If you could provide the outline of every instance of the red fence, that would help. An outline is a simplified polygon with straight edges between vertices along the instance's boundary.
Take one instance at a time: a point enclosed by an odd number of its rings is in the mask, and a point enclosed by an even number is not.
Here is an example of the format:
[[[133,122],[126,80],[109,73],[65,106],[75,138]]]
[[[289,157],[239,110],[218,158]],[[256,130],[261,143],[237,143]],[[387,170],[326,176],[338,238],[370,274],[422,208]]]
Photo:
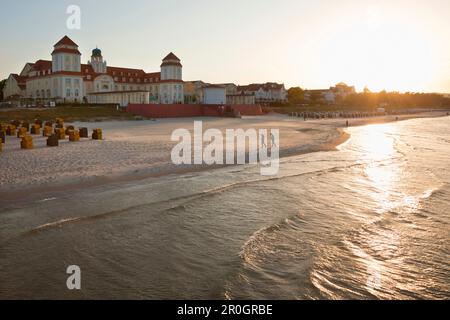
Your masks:
[[[238,112],[242,115],[264,115],[260,105],[228,105],[224,106],[214,105],[184,104],[131,104],[126,108],[127,112],[145,117],[154,118],[165,118],[188,117],[222,117],[228,112]]]

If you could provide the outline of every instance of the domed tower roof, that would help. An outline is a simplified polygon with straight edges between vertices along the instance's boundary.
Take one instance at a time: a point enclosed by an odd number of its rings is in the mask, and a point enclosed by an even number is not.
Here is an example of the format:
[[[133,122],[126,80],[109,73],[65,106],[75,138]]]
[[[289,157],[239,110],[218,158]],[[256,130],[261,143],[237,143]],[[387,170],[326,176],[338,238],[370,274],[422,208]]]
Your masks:
[[[96,48],[97,49],[92,50],[92,57],[102,57],[102,53],[100,49]]]

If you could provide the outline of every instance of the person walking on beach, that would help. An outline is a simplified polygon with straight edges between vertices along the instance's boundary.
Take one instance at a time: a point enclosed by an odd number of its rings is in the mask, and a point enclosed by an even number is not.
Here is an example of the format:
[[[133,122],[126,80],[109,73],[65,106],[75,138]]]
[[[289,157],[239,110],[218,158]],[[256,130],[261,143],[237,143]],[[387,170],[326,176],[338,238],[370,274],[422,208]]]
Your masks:
[[[261,148],[267,148],[267,146],[265,140],[265,136],[262,132],[260,135],[261,141]]]
[[[271,131],[271,147],[277,147],[277,145],[275,141],[275,137]]]

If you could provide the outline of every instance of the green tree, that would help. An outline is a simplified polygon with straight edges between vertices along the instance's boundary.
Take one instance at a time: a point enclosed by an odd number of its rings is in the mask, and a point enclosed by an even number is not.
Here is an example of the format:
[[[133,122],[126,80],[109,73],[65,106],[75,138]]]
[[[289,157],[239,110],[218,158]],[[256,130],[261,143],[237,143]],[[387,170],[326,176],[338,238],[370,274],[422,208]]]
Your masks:
[[[6,81],[6,79],[2,80],[0,82],[0,101],[3,101],[4,97],[3,96],[3,90],[6,84],[7,79]]]
[[[302,88],[298,87],[294,87],[289,89],[288,90],[288,99],[291,104],[300,104],[304,102],[304,91]]]

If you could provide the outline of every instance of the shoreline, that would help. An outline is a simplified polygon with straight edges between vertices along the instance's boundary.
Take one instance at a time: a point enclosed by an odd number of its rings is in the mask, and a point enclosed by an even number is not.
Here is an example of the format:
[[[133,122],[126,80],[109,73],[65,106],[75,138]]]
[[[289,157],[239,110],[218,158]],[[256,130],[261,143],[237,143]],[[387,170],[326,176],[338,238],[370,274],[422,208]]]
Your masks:
[[[106,175],[98,175],[94,174],[89,176],[62,178],[56,181],[25,185],[18,183],[4,187],[0,186],[0,208],[9,207],[17,201],[34,201],[64,193],[105,186],[113,187],[125,183],[131,183],[149,179],[167,176],[177,176],[191,173],[195,173],[227,167],[231,165],[197,165],[177,166],[170,163],[160,162],[148,168],[142,168],[138,170],[132,169]],[[285,117],[276,116],[281,121],[288,121],[300,127],[296,131],[313,140],[311,144],[303,144],[295,143],[291,146],[280,150],[280,159],[311,153],[336,151],[338,146],[343,144],[352,137],[345,130],[345,119],[314,120],[305,122]],[[396,117],[399,121],[403,121],[420,118],[430,118],[446,116],[445,112],[433,112],[421,114],[398,116],[388,116],[372,118],[350,119],[350,127],[397,122]],[[269,120],[274,123],[274,118],[263,118],[257,120]],[[317,138],[318,134],[323,140]],[[193,122],[196,119],[188,119]]]

